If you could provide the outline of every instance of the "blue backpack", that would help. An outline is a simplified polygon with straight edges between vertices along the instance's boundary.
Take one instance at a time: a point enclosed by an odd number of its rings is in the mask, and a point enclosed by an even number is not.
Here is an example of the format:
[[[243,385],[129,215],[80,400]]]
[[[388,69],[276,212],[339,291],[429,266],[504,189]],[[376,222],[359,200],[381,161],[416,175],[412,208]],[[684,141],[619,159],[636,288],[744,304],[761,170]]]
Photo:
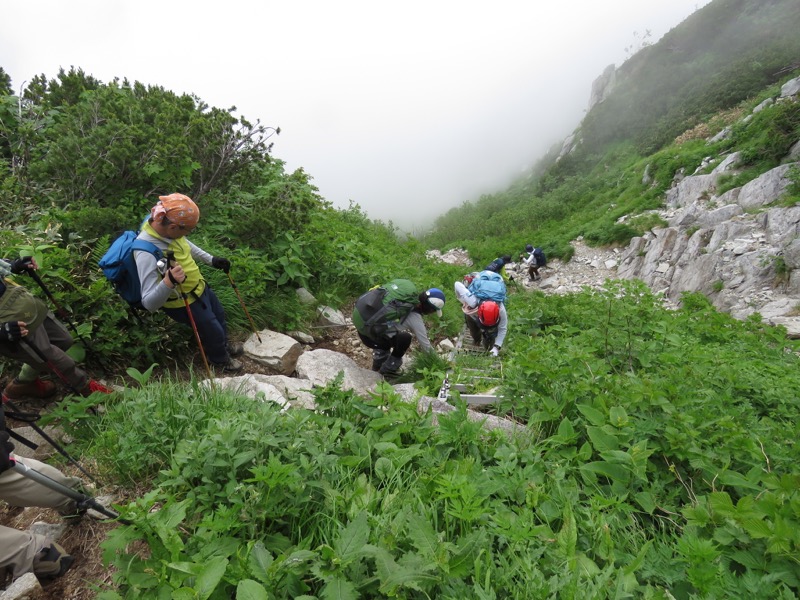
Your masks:
[[[152,243],[137,239],[137,233],[133,231],[126,231],[111,244],[108,250],[97,263],[103,271],[104,275],[112,284],[117,293],[131,306],[135,308],[141,308],[141,285],[132,251],[145,251],[154,255],[157,261],[163,257],[161,250]]]
[[[468,289],[478,298],[482,300],[492,300],[499,303],[504,303],[506,299],[506,286],[500,274],[492,271],[484,270],[479,273],[471,282]]]

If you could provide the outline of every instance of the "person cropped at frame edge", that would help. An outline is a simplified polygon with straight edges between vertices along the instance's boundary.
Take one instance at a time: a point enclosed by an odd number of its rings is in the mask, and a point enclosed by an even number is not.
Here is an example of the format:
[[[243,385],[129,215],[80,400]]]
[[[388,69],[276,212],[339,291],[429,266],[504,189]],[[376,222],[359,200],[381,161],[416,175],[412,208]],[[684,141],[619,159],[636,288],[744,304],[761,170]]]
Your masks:
[[[4,389],[3,394],[6,399],[16,399],[24,397],[48,398],[57,391],[54,383],[40,377],[43,373],[53,373],[73,392],[83,396],[88,396],[95,392],[108,393],[113,392],[88,376],[66,352],[74,343],[70,333],[41,300],[32,295],[25,288],[4,279],[11,274],[18,275],[39,268],[33,257],[28,256],[11,261],[0,260],[0,355],[23,363],[22,371]]]

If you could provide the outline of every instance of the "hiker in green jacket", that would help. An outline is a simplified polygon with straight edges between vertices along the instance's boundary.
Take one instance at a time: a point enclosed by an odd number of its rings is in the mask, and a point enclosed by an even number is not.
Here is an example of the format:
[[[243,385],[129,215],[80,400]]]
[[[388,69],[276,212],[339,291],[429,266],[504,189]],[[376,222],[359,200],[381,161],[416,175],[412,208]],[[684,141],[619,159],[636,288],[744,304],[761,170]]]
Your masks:
[[[56,389],[53,382],[41,379],[38,375],[51,372],[74,392],[86,397],[94,392],[111,393],[110,389],[91,379],[65,351],[73,345],[73,339],[63,324],[57,320],[42,301],[31,294],[25,288],[5,279],[9,274],[20,274],[39,268],[35,260],[29,256],[9,261],[0,260],[0,356],[19,361],[25,365],[19,375],[4,388],[3,398],[16,399],[24,397],[45,398],[53,395]]]
[[[418,341],[421,350],[427,352],[433,350],[422,316],[435,313],[441,316],[445,300],[444,292],[434,287],[418,294],[413,283],[404,279],[399,279],[374,288],[361,296],[356,302],[352,317],[353,322],[363,343],[373,350],[372,370],[377,371],[386,376],[392,376],[398,373],[402,364],[402,359],[412,343],[412,334]]]
[[[505,282],[513,281],[513,276],[511,276],[507,273],[505,268],[507,264],[511,263],[512,259],[510,255],[504,255],[497,258],[487,265],[484,270],[487,270],[499,273]]]

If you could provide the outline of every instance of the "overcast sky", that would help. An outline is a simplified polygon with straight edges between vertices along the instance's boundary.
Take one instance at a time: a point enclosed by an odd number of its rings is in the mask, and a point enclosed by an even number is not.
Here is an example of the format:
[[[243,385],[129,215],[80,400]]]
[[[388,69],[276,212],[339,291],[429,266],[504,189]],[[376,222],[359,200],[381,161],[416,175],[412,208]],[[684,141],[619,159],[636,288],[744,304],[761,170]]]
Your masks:
[[[302,166],[324,197],[339,208],[358,203],[371,217],[419,231],[447,209],[501,189],[577,126],[587,107],[592,82],[611,62],[619,65],[627,58],[626,47],[639,42],[649,29],[652,43],[710,0],[407,0],[398,3],[376,0],[229,0],[221,2],[172,0],[17,0],[2,3],[0,26],[0,64],[11,77],[16,92],[37,73],[54,79],[60,68],[79,67],[102,82],[125,78],[183,93],[193,93],[213,107],[237,107],[237,115],[281,129],[272,153],[292,170]]]

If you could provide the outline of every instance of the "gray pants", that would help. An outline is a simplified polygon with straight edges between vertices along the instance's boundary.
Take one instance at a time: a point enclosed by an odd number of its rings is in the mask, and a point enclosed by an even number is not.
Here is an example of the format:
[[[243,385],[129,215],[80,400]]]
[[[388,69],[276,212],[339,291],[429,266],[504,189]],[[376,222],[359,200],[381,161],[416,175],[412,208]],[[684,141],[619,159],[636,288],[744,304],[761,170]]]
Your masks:
[[[68,497],[58,493],[12,470],[8,470],[0,474],[0,498],[12,506],[29,507],[27,506],[52,508],[64,512],[71,512],[74,508],[74,501]],[[44,536],[11,528],[0,526],[0,571],[11,567],[14,579],[33,570],[33,557],[50,544],[50,540]],[[80,483],[80,479],[66,476],[55,468],[33,459],[16,457],[18,461],[68,487],[74,487]]]
[[[0,343],[0,355],[23,362],[38,373],[52,373],[53,379],[69,386],[76,392],[83,390],[88,383],[88,375],[78,367],[73,359],[64,352],[73,345],[73,339],[63,324],[56,320],[52,313],[48,313],[47,317],[42,324],[26,336],[23,341],[15,343]],[[33,345],[47,359],[47,363],[43,362],[36,352],[27,345]]]

